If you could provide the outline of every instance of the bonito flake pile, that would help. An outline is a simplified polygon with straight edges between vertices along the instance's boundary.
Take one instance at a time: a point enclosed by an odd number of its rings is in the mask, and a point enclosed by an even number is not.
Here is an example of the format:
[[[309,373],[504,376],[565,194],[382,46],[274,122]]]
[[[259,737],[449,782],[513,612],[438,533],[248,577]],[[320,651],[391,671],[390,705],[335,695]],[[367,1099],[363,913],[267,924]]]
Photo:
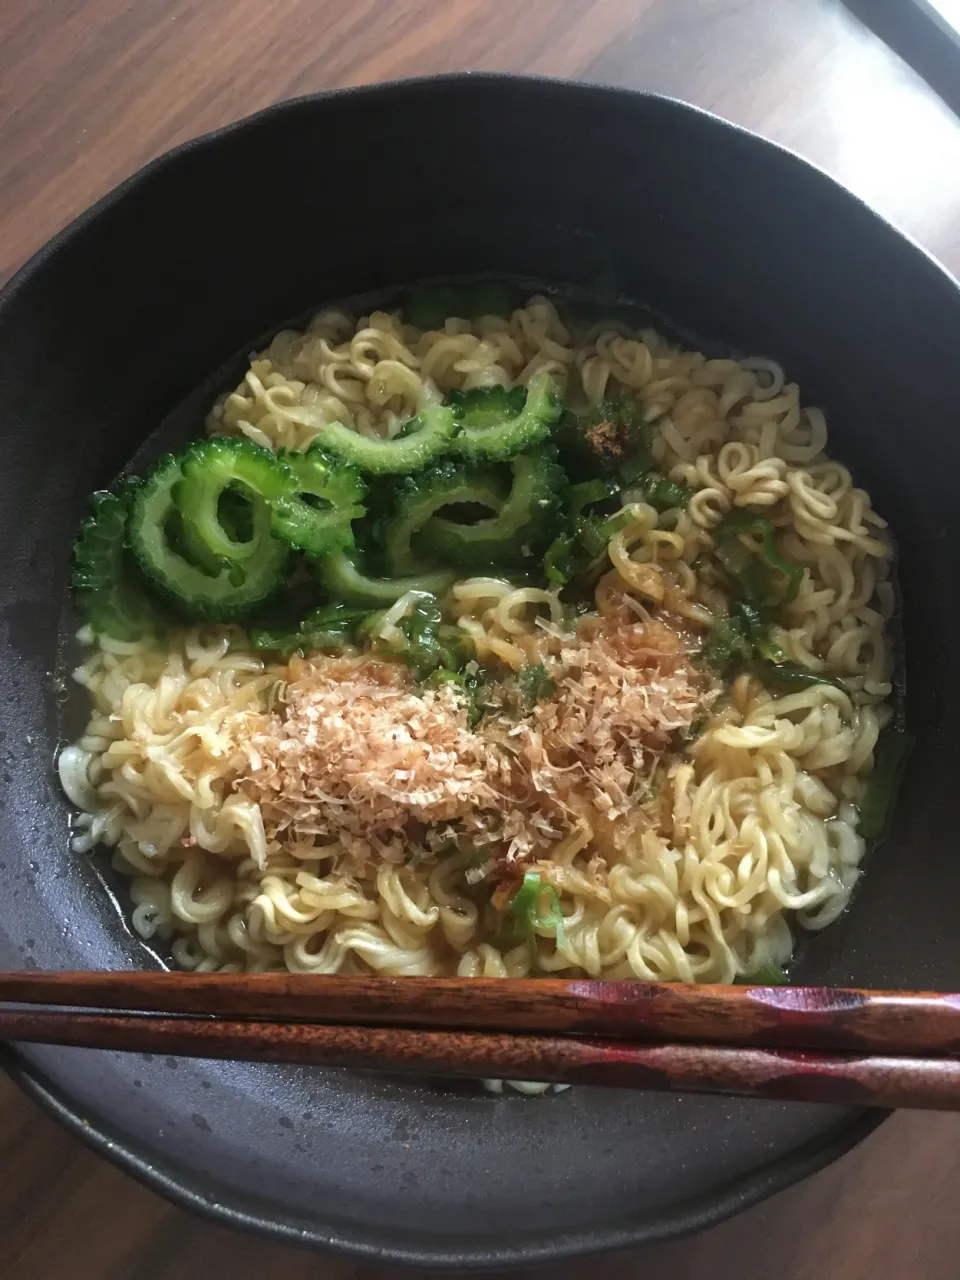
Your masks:
[[[572,829],[586,805],[607,821],[627,816],[637,805],[674,733],[688,729],[710,698],[678,636],[660,623],[589,619],[562,648],[551,670],[554,691],[530,707],[506,683],[492,688],[487,713],[471,728],[463,693],[453,685],[420,690],[405,665],[372,657],[293,659],[282,711],[248,716],[239,742],[248,764],[241,786],[260,804],[268,839],[335,841],[358,870],[371,859],[395,861],[429,854],[451,839],[488,850],[492,857],[516,861],[548,855],[548,846]]]

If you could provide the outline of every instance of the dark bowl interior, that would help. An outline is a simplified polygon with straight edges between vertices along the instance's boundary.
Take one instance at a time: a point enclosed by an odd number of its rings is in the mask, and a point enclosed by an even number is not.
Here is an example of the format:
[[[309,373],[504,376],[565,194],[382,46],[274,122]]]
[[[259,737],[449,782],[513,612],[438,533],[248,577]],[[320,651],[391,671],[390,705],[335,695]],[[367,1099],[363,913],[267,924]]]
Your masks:
[[[760,139],[673,101],[620,91],[504,77],[468,76],[374,88],[292,102],[184,148],[144,170],[51,244],[10,284],[0,303],[0,428],[3,440],[0,582],[0,751],[2,755],[0,966],[129,967],[157,963],[131,936],[90,863],[67,850],[67,810],[51,769],[58,736],[58,634],[72,539],[90,491],[108,482],[158,425],[189,401],[191,394],[261,333],[318,303],[423,277],[482,272],[533,277],[583,290],[602,303],[634,297],[679,324],[734,350],[774,355],[829,416],[833,451],[852,466],[899,540],[909,722],[918,743],[890,836],[873,854],[851,911],[805,949],[797,971],[801,981],[953,989],[960,985],[960,868],[951,816],[959,697],[955,649],[960,526],[957,516],[960,290],[933,261],[824,175]],[[356,1075],[26,1047],[9,1062],[62,1115],[159,1188],[246,1226],[380,1256],[469,1265],[534,1259],[662,1236],[714,1219],[816,1167],[867,1131],[877,1116],[852,1110],[581,1090],[533,1103]]]

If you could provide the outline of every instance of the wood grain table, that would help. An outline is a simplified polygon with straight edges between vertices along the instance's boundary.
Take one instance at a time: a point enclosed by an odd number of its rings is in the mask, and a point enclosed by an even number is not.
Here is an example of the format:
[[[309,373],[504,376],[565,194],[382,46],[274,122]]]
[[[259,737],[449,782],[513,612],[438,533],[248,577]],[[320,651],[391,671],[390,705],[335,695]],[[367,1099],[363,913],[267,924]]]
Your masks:
[[[5,278],[52,233],[130,172],[171,145],[283,98],[342,85],[466,68],[521,71],[589,79],[677,95],[760,131],[820,163],[960,274],[960,123],[947,104],[861,22],[884,10],[878,28],[922,70],[922,44],[905,27],[899,41],[895,0],[742,0],[370,0],[8,0],[0,6],[0,279]],[[641,1274],[648,1280],[956,1280],[960,1273],[960,1118],[900,1114],[837,1164],[764,1204],[698,1237],[604,1260],[554,1269],[553,1280],[602,1274],[612,1280]],[[386,1272],[243,1237],[191,1218],[140,1187],[63,1133],[7,1082],[0,1080],[0,1273],[8,1280],[202,1280],[221,1273],[235,1280],[384,1277]],[[960,63],[953,82],[941,59],[929,78],[957,105]]]

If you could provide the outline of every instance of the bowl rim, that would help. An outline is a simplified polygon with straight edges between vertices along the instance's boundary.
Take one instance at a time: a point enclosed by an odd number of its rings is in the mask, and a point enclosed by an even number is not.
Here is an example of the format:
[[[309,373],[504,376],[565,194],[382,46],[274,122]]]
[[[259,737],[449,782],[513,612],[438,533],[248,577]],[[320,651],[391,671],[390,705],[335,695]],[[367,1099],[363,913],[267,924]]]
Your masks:
[[[817,163],[780,142],[710,110],[671,95],[602,82],[515,72],[463,70],[332,88],[279,100],[219,127],[182,141],[143,164],[68,222],[33,253],[0,286],[0,314],[33,274],[102,212],[121,202],[137,185],[186,156],[206,149],[223,138],[310,103],[328,100],[412,94],[429,87],[473,83],[512,85],[531,84],[543,89],[609,97],[631,97],[664,104],[678,112],[712,121],[741,136],[763,143],[843,193],[926,259],[926,264],[960,290],[960,280],[909,232],[898,226]]]
[[[440,1238],[411,1243],[414,1236],[388,1229],[327,1223],[320,1217],[264,1215],[250,1196],[204,1186],[204,1177],[144,1149],[92,1116],[46,1079],[45,1073],[12,1046],[0,1046],[0,1068],[45,1112],[99,1154],[169,1201],[219,1225],[245,1230],[282,1243],[332,1251],[359,1259],[423,1267],[480,1270],[559,1261],[676,1238],[715,1225],[828,1165],[869,1136],[892,1113],[886,1110],[855,1108],[825,1132],[713,1190],[692,1197],[677,1208],[649,1220],[570,1230],[544,1241],[533,1239],[495,1247],[459,1245]],[[144,182],[188,156],[211,148],[222,138],[319,101],[369,97],[387,99],[471,83],[510,87],[525,83],[547,91],[610,98],[638,98],[660,103],[679,113],[703,118],[771,148],[837,189],[904,241],[935,271],[960,290],[960,283],[932,253],[819,165],[773,139],[701,107],[666,94],[592,81],[510,72],[466,70],[334,88],[280,100],[218,128],[183,141],[145,163],[65,225],[25,261],[0,288],[0,315],[30,279],[104,211],[117,205]]]

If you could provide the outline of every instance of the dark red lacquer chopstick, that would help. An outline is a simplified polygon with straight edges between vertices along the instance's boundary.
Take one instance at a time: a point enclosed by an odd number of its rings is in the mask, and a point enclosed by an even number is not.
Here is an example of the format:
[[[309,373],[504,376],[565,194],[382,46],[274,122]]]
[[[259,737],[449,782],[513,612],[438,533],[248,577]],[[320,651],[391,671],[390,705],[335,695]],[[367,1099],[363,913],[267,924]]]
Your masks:
[[[902,1107],[960,1108],[960,995],[777,987],[715,987],[553,980],[491,980],[140,973],[32,973],[0,974],[0,1038],[194,1056],[294,1062],[480,1077],[487,1076]]]

